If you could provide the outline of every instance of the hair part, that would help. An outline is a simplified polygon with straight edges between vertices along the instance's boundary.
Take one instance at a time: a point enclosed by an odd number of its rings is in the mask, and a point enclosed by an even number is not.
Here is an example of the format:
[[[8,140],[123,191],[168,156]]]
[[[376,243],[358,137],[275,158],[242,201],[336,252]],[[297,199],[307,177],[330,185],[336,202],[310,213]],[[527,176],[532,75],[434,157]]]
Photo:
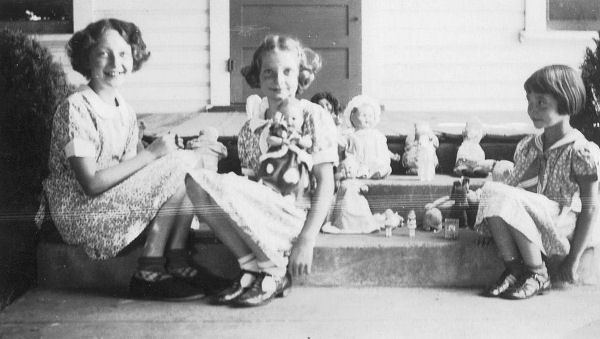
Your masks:
[[[334,115],[336,115],[336,116],[340,114],[342,110],[341,105],[336,97],[334,97],[332,93],[325,91],[326,92],[321,92],[314,94],[310,101],[318,104],[320,100],[324,99],[328,101],[331,105],[333,110]]]
[[[112,29],[118,32],[121,36],[131,47],[133,62],[133,72],[139,70],[142,66],[144,62],[148,60],[151,52],[146,49],[146,45],[142,38],[141,32],[138,27],[133,23],[124,21],[117,19],[111,18],[109,19],[103,19],[90,24],[85,28],[75,33],[68,42],[66,46],[67,54],[69,56],[73,69],[89,79],[91,78],[90,60],[89,59],[90,53],[106,31]]]
[[[573,68],[565,65],[551,65],[542,68],[533,73],[524,83],[524,88],[527,94],[532,92],[551,95],[557,100],[558,106],[558,113],[564,115],[576,115],[583,109],[586,99],[586,93],[582,78]]]
[[[311,49],[303,46],[299,40],[290,36],[284,35],[267,35],[254,53],[251,64],[242,68],[241,72],[249,86],[252,88],[260,88],[260,75],[262,64],[262,58],[268,53],[276,51],[289,51],[295,53],[298,57],[299,65],[298,88],[296,94],[298,95],[308,88],[314,79],[316,74],[322,66],[321,56]]]

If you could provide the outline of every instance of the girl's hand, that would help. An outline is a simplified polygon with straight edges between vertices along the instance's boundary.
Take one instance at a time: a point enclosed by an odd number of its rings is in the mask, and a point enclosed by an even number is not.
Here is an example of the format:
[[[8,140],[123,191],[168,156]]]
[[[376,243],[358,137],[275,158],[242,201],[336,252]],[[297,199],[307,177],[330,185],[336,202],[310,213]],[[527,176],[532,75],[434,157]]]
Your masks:
[[[170,134],[166,134],[159,137],[154,140],[146,149],[149,152],[156,158],[159,158],[168,154],[174,151],[178,148],[175,141],[175,136]]]
[[[574,260],[569,256],[567,256],[561,265],[559,271],[558,276],[558,280],[570,283],[575,283],[578,279],[577,270],[579,263]]]
[[[311,273],[311,270],[313,258],[313,253],[314,243],[313,243],[302,238],[298,238],[292,249],[291,254],[289,258],[288,271],[294,276],[307,275]]]

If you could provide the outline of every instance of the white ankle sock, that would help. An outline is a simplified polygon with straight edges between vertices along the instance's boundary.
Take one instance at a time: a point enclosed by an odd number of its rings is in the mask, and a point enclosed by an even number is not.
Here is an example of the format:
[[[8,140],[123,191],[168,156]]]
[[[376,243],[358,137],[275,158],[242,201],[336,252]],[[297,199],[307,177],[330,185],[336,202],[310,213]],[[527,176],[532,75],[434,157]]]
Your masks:
[[[239,264],[241,269],[254,272],[258,272],[259,270],[258,263],[254,254],[249,254],[237,260]]]
[[[273,262],[269,261],[264,261],[266,262],[260,262],[258,263],[258,267],[261,272],[264,272],[269,274],[274,277],[283,277],[286,273],[286,267],[282,267],[276,266]]]

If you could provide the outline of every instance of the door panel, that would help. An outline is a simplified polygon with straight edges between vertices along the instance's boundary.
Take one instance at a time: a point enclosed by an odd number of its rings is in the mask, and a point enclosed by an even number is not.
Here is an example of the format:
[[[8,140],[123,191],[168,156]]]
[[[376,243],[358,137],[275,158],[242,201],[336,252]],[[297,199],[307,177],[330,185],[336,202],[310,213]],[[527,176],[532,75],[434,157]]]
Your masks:
[[[298,37],[304,44],[319,53],[323,60],[323,68],[311,86],[301,97],[309,99],[315,92],[329,90],[343,102],[360,93],[361,69],[360,18],[360,0],[277,0],[232,0],[230,5],[231,35],[231,56],[234,62],[231,78],[232,103],[244,103],[247,96],[258,92],[247,85],[240,73],[242,67],[249,64],[256,48],[267,34],[280,33]]]

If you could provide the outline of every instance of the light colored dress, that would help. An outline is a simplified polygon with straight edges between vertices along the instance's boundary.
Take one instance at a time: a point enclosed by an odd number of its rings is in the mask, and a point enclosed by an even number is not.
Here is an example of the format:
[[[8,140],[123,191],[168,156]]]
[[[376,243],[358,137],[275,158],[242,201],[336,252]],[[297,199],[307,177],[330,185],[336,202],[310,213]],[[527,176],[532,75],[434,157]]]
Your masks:
[[[204,213],[224,213],[232,220],[240,234],[244,239],[257,245],[274,264],[281,267],[287,266],[287,258],[295,239],[303,228],[307,210],[291,199],[283,199],[282,195],[269,187],[233,173],[221,174],[203,170],[195,170],[190,173],[190,179],[187,183],[188,193],[200,216]],[[336,134],[336,128],[330,114],[320,106],[303,99],[300,104],[304,113],[304,123],[302,135],[311,135],[312,147],[306,151],[312,155],[313,164],[330,163],[336,164],[338,160]],[[255,115],[245,123],[238,136],[238,153],[242,168],[246,168],[245,173],[258,173],[261,153],[259,144],[265,128],[270,128],[268,123],[257,123]],[[198,205],[199,197],[195,196],[202,191],[207,192],[218,206],[217,211],[206,206]],[[263,119],[266,108],[263,103],[259,116]]]
[[[69,164],[68,157],[94,157],[98,171],[113,166],[137,155],[138,129],[135,113],[120,96],[117,99],[119,106],[112,106],[105,103],[91,88],[84,86],[59,106],[54,118],[49,157],[49,177],[42,183],[52,219],[65,242],[76,245],[82,245],[89,256],[95,259],[103,259],[113,257],[139,235],[154,217],[159,209],[184,181],[186,170],[195,166],[195,158],[192,151],[177,151],[155,161],[112,188],[101,194],[93,197],[85,194]]]
[[[514,157],[515,167],[505,183],[487,182],[482,189],[475,229],[485,232],[490,232],[483,219],[494,216],[502,218],[505,222],[525,235],[530,241],[539,246],[542,252],[548,256],[558,255],[563,256],[569,253],[570,247],[569,241],[574,233],[577,217],[581,210],[578,181],[598,181],[598,170],[600,166],[600,151],[597,145],[588,141],[578,130],[573,130],[558,141],[544,152],[541,135],[527,136],[517,146]],[[591,243],[599,241],[599,227],[593,225]]]

